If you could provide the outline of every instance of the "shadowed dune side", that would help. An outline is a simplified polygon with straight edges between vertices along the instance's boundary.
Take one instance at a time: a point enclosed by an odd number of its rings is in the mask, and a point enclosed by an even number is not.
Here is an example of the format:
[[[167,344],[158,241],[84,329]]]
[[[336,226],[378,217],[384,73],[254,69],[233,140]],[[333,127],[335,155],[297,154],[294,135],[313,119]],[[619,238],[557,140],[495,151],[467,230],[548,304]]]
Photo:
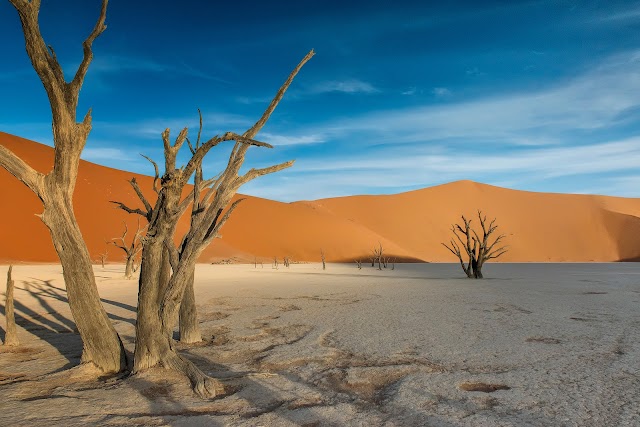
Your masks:
[[[324,250],[328,261],[346,261],[368,258],[374,246],[380,242],[389,256],[404,260],[453,262],[457,260],[439,243],[450,240],[450,226],[464,214],[475,219],[476,209],[482,209],[490,218],[497,217],[500,231],[507,234],[510,250],[500,261],[552,261],[611,261],[640,259],[640,199],[601,196],[536,193],[506,189],[468,181],[457,182],[389,196],[356,196],[289,203],[284,203],[248,196],[221,231],[222,236],[203,252],[200,262],[213,262],[227,259],[249,262],[289,256],[293,261],[320,261],[320,251]],[[135,176],[143,190],[152,201],[152,178],[81,161],[74,200],[77,218],[93,260],[108,248],[108,262],[122,262],[122,252],[115,247],[106,245],[105,241],[121,235],[125,220],[133,230],[138,217],[117,209],[109,200],[118,200],[132,207],[141,206],[127,180]],[[58,262],[46,227],[35,215],[42,212],[40,201],[19,181],[0,168],[0,198],[2,205],[0,228],[0,262]],[[50,147],[0,132],[0,143],[16,153],[41,172],[47,172],[53,163],[53,152]],[[189,221],[185,217],[177,229],[180,236],[186,231]]]

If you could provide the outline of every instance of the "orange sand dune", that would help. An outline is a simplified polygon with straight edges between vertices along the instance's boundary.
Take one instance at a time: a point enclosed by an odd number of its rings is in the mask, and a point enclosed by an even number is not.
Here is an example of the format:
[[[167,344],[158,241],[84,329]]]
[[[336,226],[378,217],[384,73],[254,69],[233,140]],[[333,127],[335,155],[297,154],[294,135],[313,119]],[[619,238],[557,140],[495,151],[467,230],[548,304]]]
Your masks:
[[[450,227],[461,215],[474,216],[477,209],[482,209],[491,217],[498,217],[499,230],[509,235],[506,241],[511,250],[500,260],[507,261],[611,261],[640,259],[640,200],[602,196],[535,193],[507,189],[466,181],[460,181],[444,185],[390,196],[354,196],[306,202],[283,203],[248,196],[222,230],[223,239],[215,241],[201,256],[202,263],[226,259],[249,261],[288,256],[297,261],[318,261],[323,249],[328,261],[342,261],[368,257],[373,247],[381,242],[388,254],[404,260],[455,261],[455,257],[439,244],[450,239]],[[134,229],[137,218],[116,208],[108,201],[117,200],[134,207],[140,204],[127,182],[134,175],[148,196],[152,195],[151,178],[82,161],[74,199],[77,218],[93,259],[108,248],[110,262],[123,260],[120,250],[104,242],[121,235],[124,220]],[[0,227],[0,262],[58,262],[47,229],[35,215],[42,211],[40,201],[19,181],[0,168],[0,199],[2,203]],[[51,168],[53,156],[50,147],[0,132],[0,143],[19,155],[37,170],[46,172]],[[187,221],[182,221],[177,234],[186,232]]]

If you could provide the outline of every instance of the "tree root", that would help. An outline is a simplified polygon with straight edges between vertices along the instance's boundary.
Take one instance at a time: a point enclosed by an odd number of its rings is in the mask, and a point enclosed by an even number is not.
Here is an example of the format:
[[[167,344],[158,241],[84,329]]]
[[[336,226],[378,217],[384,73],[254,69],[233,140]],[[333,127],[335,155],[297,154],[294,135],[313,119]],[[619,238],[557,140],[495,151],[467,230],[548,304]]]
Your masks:
[[[233,390],[227,387],[219,381],[207,375],[203,372],[192,362],[185,358],[175,353],[173,353],[169,358],[165,360],[165,366],[176,370],[186,375],[190,381],[194,392],[201,398],[206,399],[217,398],[225,396],[233,392]]]

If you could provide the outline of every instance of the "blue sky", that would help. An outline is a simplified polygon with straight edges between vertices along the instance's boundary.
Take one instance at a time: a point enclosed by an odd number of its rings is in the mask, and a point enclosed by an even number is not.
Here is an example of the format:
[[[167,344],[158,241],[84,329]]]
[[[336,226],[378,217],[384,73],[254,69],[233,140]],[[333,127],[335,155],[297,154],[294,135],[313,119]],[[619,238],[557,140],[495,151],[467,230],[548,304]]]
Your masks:
[[[593,0],[491,1],[304,1],[234,2],[110,0],[106,30],[94,43],[95,57],[81,93],[79,117],[92,106],[94,126],[82,158],[103,165],[148,174],[152,171],[140,152],[162,161],[161,131],[169,126],[174,134],[187,125],[193,137],[197,131],[197,107],[203,111],[206,137],[225,131],[243,132],[257,119],[293,67],[312,47],[317,53],[299,75],[258,139],[275,144],[274,150],[252,149],[247,157],[247,167],[260,167],[296,158],[293,168],[249,183],[241,192],[283,201],[361,194],[389,194],[465,179],[523,190],[599,194],[640,197],[640,1]],[[50,112],[44,91],[28,60],[17,14],[8,1],[0,1],[0,95],[0,130],[51,145]],[[70,76],[83,55],[81,43],[96,22],[100,0],[43,0],[40,18],[42,32]],[[205,162],[205,175],[215,175],[224,165],[230,146],[210,153]]]

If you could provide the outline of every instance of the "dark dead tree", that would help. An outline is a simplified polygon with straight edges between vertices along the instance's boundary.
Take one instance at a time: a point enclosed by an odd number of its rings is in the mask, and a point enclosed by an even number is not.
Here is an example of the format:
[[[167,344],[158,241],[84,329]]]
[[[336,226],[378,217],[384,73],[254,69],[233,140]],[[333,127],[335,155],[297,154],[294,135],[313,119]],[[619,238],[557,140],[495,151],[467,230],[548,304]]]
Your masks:
[[[323,249],[321,249],[320,252],[321,257],[322,265],[323,270],[326,270],[326,265],[325,254]]]
[[[272,267],[273,268],[277,270],[278,268],[278,262],[277,257],[274,256],[274,259]]]
[[[239,172],[250,146],[273,148],[268,144],[254,139],[271,115],[299,70],[314,55],[312,50],[294,69],[258,121],[242,135],[229,132],[216,136],[197,146],[187,164],[180,168],[176,167],[176,158],[179,150],[187,139],[187,129],[182,129],[172,145],[168,129],[163,132],[165,171],[162,178],[156,180],[157,198],[153,207],[141,192],[136,191],[146,209],[135,210],[120,204],[123,209],[147,217],[149,222],[146,238],[143,245],[139,284],[138,313],[136,325],[136,342],[134,356],[134,372],[139,372],[152,367],[161,366],[184,373],[191,381],[194,391],[202,397],[211,397],[225,392],[222,383],[206,375],[191,362],[176,352],[172,336],[190,277],[200,254],[219,234],[220,230],[242,199],[231,202],[238,189],[246,183],[260,176],[276,172],[291,166],[293,161],[287,162],[261,169],[251,169],[241,176]],[[192,209],[190,228],[177,248],[173,242],[177,221],[196,197],[193,193],[182,199],[182,194],[189,180],[201,165],[204,157],[212,148],[226,141],[235,141],[226,168],[209,184],[199,200],[198,207]],[[199,191],[199,185],[195,182],[192,193]],[[165,258],[169,261],[170,269],[165,269]]]
[[[384,253],[384,249],[381,243],[379,241],[379,244],[377,248],[373,247],[375,248],[371,251],[373,252],[373,257],[374,261],[378,263],[378,270],[382,270],[383,261]],[[373,263],[372,266],[374,265]]]
[[[12,265],[10,265],[7,274],[6,295],[5,306],[6,328],[5,341],[4,345],[9,346],[15,346],[19,345],[19,341],[17,334],[14,310],[14,282],[12,279]]]
[[[52,47],[46,44],[40,31],[38,20],[41,0],[9,0],[18,13],[22,26],[27,54],[46,91],[51,108],[54,151],[54,162],[52,170],[46,174],[38,172],[7,148],[0,144],[0,165],[31,189],[41,201],[44,209],[40,217],[49,230],[53,243],[62,265],[70,309],[83,343],[82,363],[92,363],[104,372],[117,372],[126,368],[127,362],[123,346],[101,303],[97,289],[90,255],[76,220],[73,208],[73,197],[81,154],[92,126],[91,109],[87,112],[81,122],[77,122],[76,116],[80,90],[93,57],[92,46],[97,37],[106,29],[105,21],[108,0],[103,0],[98,20],[87,38],[83,41],[83,57],[71,81],[67,82],[60,64]]]
[[[257,269],[257,257],[254,256],[254,268]]]
[[[482,232],[482,237],[477,231],[471,227],[471,221],[462,216],[463,225],[453,224],[451,229],[454,235],[448,244],[443,243],[441,244],[458,257],[461,266],[468,278],[472,278],[479,279],[483,278],[482,269],[484,263],[491,259],[495,259],[507,252],[507,246],[500,246],[502,241],[506,236],[503,234],[498,236],[492,241],[494,232],[498,227],[495,223],[496,219],[494,219],[487,225],[487,218],[478,209],[478,216]]]
[[[289,268],[290,266],[290,258],[288,257],[284,257],[283,259],[283,263],[286,268]]]
[[[358,269],[362,269],[362,261],[359,259],[358,259],[355,261]]]
[[[124,224],[124,231],[122,237],[112,239],[111,243],[116,247],[121,249],[125,254],[125,279],[131,279],[136,270],[135,259],[142,249],[142,243],[141,239],[143,239],[144,227],[141,228],[139,219],[137,223],[137,228],[130,244],[126,243],[126,237],[128,233],[128,227],[125,221]]]

